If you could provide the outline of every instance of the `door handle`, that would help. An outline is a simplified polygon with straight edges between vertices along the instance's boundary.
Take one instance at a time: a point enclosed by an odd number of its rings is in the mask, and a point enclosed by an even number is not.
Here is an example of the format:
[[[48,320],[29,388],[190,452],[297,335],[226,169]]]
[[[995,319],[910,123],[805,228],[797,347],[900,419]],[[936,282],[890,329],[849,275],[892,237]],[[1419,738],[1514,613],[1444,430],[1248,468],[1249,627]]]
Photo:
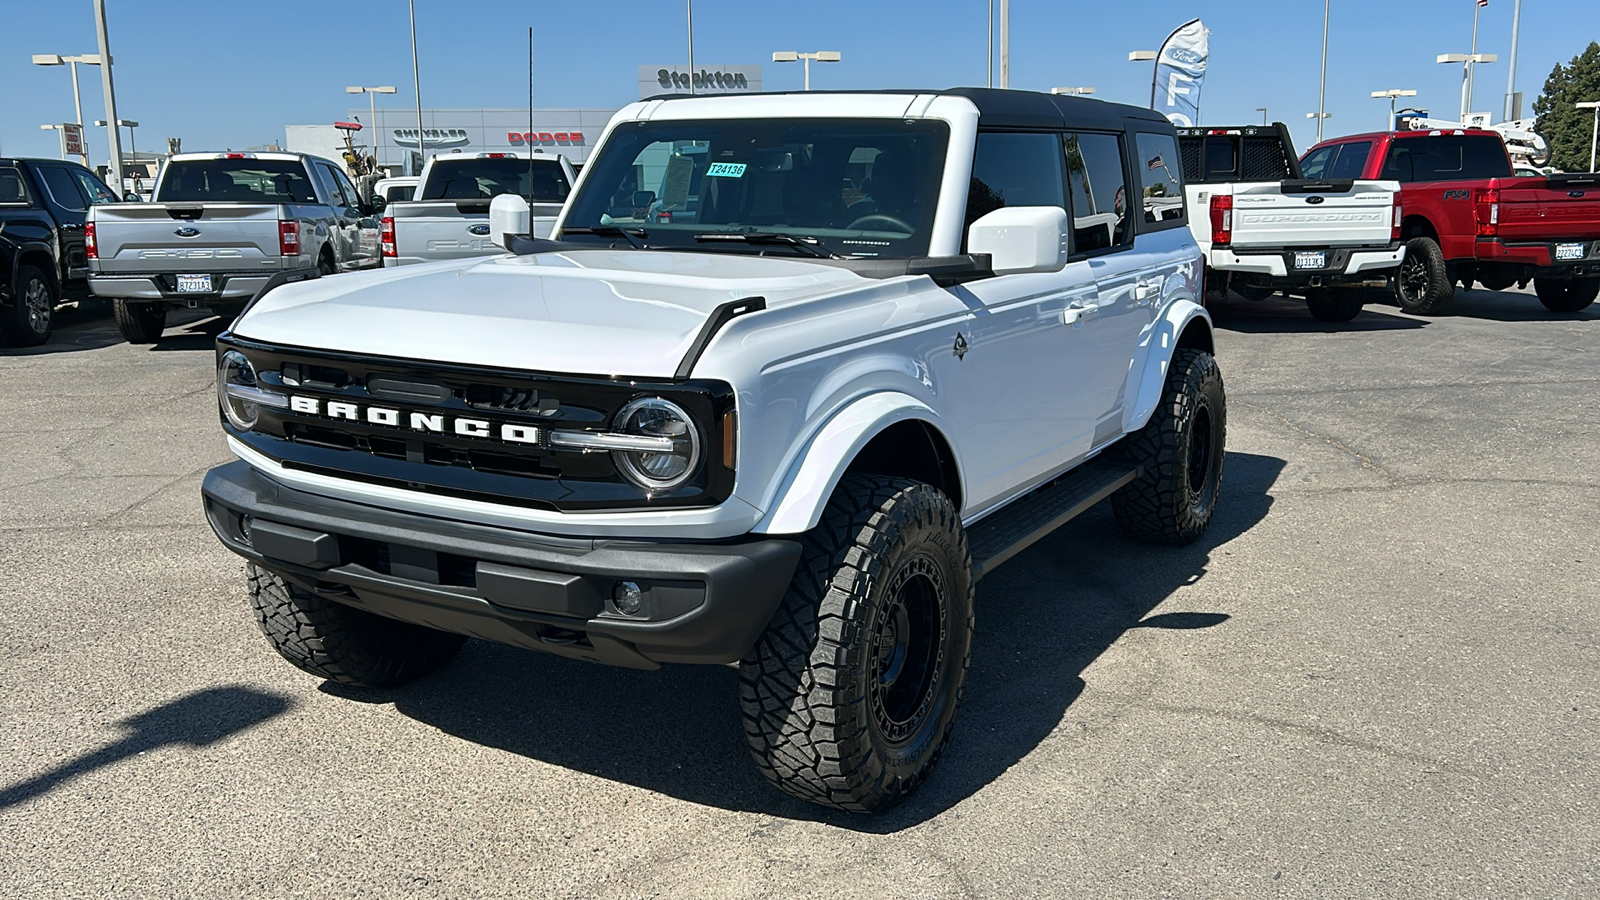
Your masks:
[[[1159,297],[1161,286],[1161,280],[1138,281],[1135,288],[1135,301],[1141,305],[1149,304]]]
[[[1099,308],[1097,304],[1090,303],[1085,305],[1077,305],[1071,306],[1064,310],[1062,318],[1063,324],[1070,325],[1076,329],[1092,321],[1099,314]]]

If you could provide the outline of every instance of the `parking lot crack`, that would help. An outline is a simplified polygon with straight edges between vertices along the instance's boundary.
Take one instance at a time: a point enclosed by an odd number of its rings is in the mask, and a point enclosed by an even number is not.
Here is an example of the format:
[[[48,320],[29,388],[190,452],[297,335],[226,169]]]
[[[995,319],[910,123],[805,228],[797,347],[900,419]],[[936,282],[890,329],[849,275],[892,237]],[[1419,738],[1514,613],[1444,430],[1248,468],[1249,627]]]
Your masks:
[[[1332,436],[1320,433],[1264,405],[1236,400],[1236,404],[1260,411],[1277,420],[1284,425],[1306,436],[1322,442],[1357,459],[1363,468],[1375,471],[1395,483],[1400,480],[1369,457]]]

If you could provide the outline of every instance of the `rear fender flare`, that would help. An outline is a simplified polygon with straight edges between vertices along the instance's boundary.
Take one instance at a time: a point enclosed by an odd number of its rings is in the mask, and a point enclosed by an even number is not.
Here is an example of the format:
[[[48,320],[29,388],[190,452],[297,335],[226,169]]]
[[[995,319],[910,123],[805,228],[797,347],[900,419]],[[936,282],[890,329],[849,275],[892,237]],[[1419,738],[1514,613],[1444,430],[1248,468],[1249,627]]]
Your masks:
[[[1205,309],[1193,301],[1185,299],[1171,303],[1147,333],[1142,364],[1130,370],[1123,416],[1123,433],[1131,433],[1143,427],[1155,409],[1164,388],[1167,370],[1182,336],[1190,326],[1205,329],[1207,343],[1211,341],[1212,319]]]
[[[903,393],[887,391],[861,397],[834,414],[807,443],[804,450],[784,474],[776,492],[776,501],[751,531],[764,534],[795,534],[807,531],[816,526],[840,480],[860,452],[873,438],[894,424],[909,420],[920,420],[940,433],[953,453],[958,453],[941,418],[921,400]],[[963,472],[957,455],[956,471]]]

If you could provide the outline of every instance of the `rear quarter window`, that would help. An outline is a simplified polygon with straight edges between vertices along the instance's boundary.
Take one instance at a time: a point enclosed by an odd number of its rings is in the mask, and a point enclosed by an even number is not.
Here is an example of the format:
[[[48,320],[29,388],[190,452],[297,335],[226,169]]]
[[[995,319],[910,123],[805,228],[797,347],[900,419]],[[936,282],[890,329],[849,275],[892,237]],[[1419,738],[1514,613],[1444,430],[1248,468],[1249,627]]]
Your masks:
[[[24,180],[20,171],[13,167],[0,168],[0,204],[25,205],[30,203],[29,194]]]
[[[1137,172],[1140,181],[1141,203],[1143,210],[1144,231],[1157,230],[1186,224],[1183,186],[1179,150],[1175,136],[1171,134],[1139,133],[1135,136]]]

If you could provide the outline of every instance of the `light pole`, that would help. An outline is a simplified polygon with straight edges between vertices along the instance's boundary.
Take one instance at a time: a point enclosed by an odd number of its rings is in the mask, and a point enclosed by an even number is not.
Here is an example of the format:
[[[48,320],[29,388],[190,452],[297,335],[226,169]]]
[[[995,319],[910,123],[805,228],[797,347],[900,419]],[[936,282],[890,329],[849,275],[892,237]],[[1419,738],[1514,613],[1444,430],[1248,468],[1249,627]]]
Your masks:
[[[1504,119],[1508,121],[1520,117],[1520,105],[1515,89],[1517,54],[1520,20],[1521,0],[1515,0],[1513,15],[1507,94],[1505,98]]]
[[[1128,61],[1133,62],[1156,61],[1160,51],[1139,50],[1128,52]],[[1150,102],[1150,108],[1154,109],[1155,97],[1155,65],[1152,68],[1152,82]]]
[[[422,104],[420,96],[420,78],[417,47],[414,6],[416,0],[408,0],[410,15],[411,41],[412,46],[414,81],[414,88],[416,96],[417,128],[416,137],[419,167],[424,161],[423,122]]]
[[[367,127],[373,130],[373,152],[375,160],[379,151],[376,127],[375,108],[375,94],[395,94],[397,89],[393,86],[379,86],[375,87],[357,86],[346,86],[346,94],[354,94],[367,93],[369,97],[369,122]]]
[[[81,131],[83,122],[77,64],[100,65],[100,58],[99,54],[91,54],[70,56],[34,54],[32,58],[33,65],[50,66],[70,64],[71,68],[76,118],[76,122]],[[83,142],[84,153],[80,157],[82,163],[86,168],[90,166],[86,138]]]
[[[135,134],[134,130],[140,125],[137,121],[120,119],[115,122],[120,127],[129,127],[131,159],[133,165],[138,166]],[[140,177],[136,170],[134,181],[134,192],[138,194]],[[107,120],[95,120],[96,126],[107,126]],[[120,173],[119,171],[118,189],[121,190]]]
[[[1575,104],[1578,109],[1593,109],[1595,116],[1595,121],[1592,128],[1590,170],[1592,174],[1596,170],[1596,157],[1597,145],[1600,145],[1600,101],[1582,101]]]
[[[1307,113],[1306,118],[1317,120],[1317,140],[1319,144],[1322,139],[1323,125],[1323,121],[1331,117],[1332,113],[1322,112],[1315,113]]]
[[[1264,126],[1268,124],[1268,109],[1264,107],[1255,109],[1262,114],[1262,123]]]
[[[1443,64],[1463,63],[1463,78],[1459,121],[1465,123],[1470,106],[1471,74],[1477,63],[1491,63],[1497,61],[1497,54],[1486,54],[1473,53],[1469,54],[1441,54],[1436,57],[1436,63]]]
[[[1094,94],[1096,89],[1092,87],[1053,87],[1050,92],[1052,95],[1073,95],[1071,96]]]
[[[692,0],[686,0],[688,60],[689,94],[694,95],[694,65]]]
[[[987,87],[994,88],[994,65],[993,61],[994,29],[994,0],[986,0],[988,29],[987,60]]]
[[[117,121],[113,79],[113,57],[110,51],[104,0],[94,0],[93,7],[95,16],[99,56],[103,62],[100,69],[107,119]],[[119,129],[115,125],[107,128],[109,143],[109,171],[115,184],[120,186],[122,177],[122,159]]]
[[[812,53],[804,53],[789,51],[772,53],[772,59],[774,63],[804,61],[804,90],[809,92],[810,88],[809,68],[812,61],[823,62],[840,62],[842,57],[839,51],[819,51]]]
[[[1329,16],[1331,0],[1325,0],[1324,23],[1322,46],[1321,72],[1319,90],[1319,102],[1318,111],[1315,117],[1317,121],[1317,141],[1321,142],[1323,135],[1323,122],[1328,116],[1325,111],[1326,72],[1329,25]]]
[[[1388,90],[1371,92],[1370,97],[1378,99],[1387,98],[1390,103],[1390,112],[1385,131],[1393,130],[1396,98],[1401,97],[1413,97],[1417,95],[1417,90],[1390,89]]]
[[[40,124],[41,130],[47,130],[58,131],[62,130],[66,126],[51,123],[53,124]],[[61,158],[65,160],[67,155],[66,152],[66,140],[63,135],[62,142]],[[81,133],[81,125],[80,130]]]
[[[1009,10],[1010,0],[999,0],[1000,10],[1000,22],[1001,36],[1000,40],[1001,52],[1000,68],[1002,89],[1009,89]]]

